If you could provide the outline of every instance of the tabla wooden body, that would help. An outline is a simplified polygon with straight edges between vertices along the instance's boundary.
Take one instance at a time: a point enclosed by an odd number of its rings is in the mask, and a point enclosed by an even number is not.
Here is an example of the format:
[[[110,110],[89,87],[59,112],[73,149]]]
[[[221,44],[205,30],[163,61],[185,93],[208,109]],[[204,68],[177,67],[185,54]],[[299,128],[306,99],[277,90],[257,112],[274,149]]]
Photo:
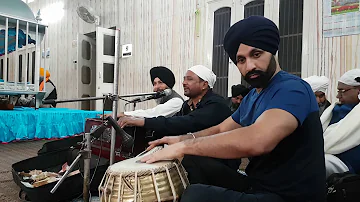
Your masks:
[[[100,202],[144,202],[167,201],[177,201],[189,183],[187,177],[186,171],[178,161],[164,161],[151,164],[142,163],[138,161],[142,157],[137,157],[125,160],[111,165],[107,170],[99,187]]]

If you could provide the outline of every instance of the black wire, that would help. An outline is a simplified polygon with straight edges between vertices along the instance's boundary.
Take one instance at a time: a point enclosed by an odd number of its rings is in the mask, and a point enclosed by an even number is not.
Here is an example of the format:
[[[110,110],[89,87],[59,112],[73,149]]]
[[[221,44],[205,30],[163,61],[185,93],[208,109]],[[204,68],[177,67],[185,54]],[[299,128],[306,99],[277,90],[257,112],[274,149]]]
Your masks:
[[[100,150],[98,156],[97,162],[92,178],[91,176],[91,180],[89,182],[89,188],[93,180],[96,173],[97,169],[98,168],[101,156],[102,148],[103,144],[102,146],[102,141],[100,141]]]

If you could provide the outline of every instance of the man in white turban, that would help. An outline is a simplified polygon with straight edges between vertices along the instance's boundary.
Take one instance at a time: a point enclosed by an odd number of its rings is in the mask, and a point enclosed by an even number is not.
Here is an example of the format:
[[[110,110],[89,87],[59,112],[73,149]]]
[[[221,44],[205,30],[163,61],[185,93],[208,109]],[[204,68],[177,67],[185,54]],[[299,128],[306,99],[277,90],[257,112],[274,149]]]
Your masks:
[[[190,71],[194,73],[200,78],[203,80],[208,82],[208,86],[211,88],[213,88],[216,81],[216,75],[208,68],[202,65],[195,65],[188,69],[188,71]]]
[[[327,100],[326,96],[326,92],[329,84],[329,80],[327,77],[323,76],[315,76],[315,75],[304,79],[311,87],[316,97],[319,107],[319,115],[321,116],[325,109],[331,105],[331,103]]]
[[[339,173],[349,171],[353,173],[357,173],[360,172],[360,123],[359,119],[360,117],[360,104],[359,106],[360,98],[360,69],[354,69],[345,73],[338,81],[338,92],[337,97],[340,101],[333,104],[325,110],[321,117],[321,121],[324,133],[324,144],[325,158],[327,177],[333,173]]]
[[[160,116],[151,118],[121,117],[118,122],[121,127],[130,126],[135,126],[144,127],[152,130],[155,138],[161,138],[166,135],[182,135],[191,132],[195,132],[219,124],[231,115],[231,111],[225,99],[219,95],[215,94],[212,90],[216,81],[216,76],[212,71],[212,70],[202,65],[196,65],[190,68],[189,68],[184,77],[183,85],[185,97],[186,96],[190,98],[184,102],[179,112],[178,112],[172,117],[168,117]]]
[[[157,139],[166,136],[172,136],[173,140],[177,141],[178,138],[187,136],[187,134],[195,138],[191,134],[211,127],[220,124],[232,114],[227,102],[223,97],[213,92],[212,89],[216,81],[216,75],[208,68],[202,65],[197,65],[188,69],[184,77],[183,83],[184,95],[190,98],[184,102],[180,111],[174,117],[168,117],[160,116],[152,118],[144,118],[124,117],[120,118],[118,122],[121,127],[128,126],[135,126],[144,127],[153,131],[153,139]],[[202,166],[208,168],[208,172],[204,173],[207,179],[213,178],[217,175],[216,179],[229,180],[225,175],[229,171],[221,167],[215,165],[213,161],[201,161]],[[182,162],[187,171],[189,180],[193,183],[198,183],[203,180],[199,175],[199,170],[198,162],[191,159],[183,159]],[[226,164],[228,169],[231,170],[237,174],[236,170],[238,169],[241,163],[241,159],[217,159],[216,162],[222,162]]]

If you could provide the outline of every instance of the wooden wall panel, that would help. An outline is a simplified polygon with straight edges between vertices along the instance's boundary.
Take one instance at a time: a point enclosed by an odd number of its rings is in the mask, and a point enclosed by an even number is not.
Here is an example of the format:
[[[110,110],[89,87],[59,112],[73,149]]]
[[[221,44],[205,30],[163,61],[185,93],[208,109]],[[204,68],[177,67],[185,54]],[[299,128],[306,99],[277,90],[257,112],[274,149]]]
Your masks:
[[[119,93],[124,94],[146,92],[152,91],[149,73],[151,67],[161,65],[169,67],[175,73],[176,79],[175,90],[182,94],[182,84],[183,76],[188,68],[196,64],[203,64],[211,68],[211,51],[207,50],[212,41],[209,34],[213,23],[210,19],[209,6],[214,3],[219,4],[223,1],[225,6],[229,6],[229,0],[117,0],[38,0],[29,4],[34,12],[55,3],[64,2],[65,15],[61,20],[49,24],[49,34],[47,40],[51,53],[50,58],[45,62],[49,65],[52,77],[58,88],[59,99],[69,99],[77,96],[77,83],[76,66],[73,62],[76,58],[76,37],[78,33],[83,34],[95,31],[95,25],[84,22],[77,16],[76,9],[78,5],[90,5],[101,18],[101,27],[109,28],[115,26],[121,30],[121,44],[133,43],[133,54],[132,58],[120,59]],[[328,93],[331,101],[335,101],[337,80],[347,69],[359,68],[360,60],[360,35],[345,36],[329,38],[322,37],[322,6],[323,0],[304,0],[303,50],[302,57],[302,76],[307,77],[315,74],[328,76],[331,80]],[[265,15],[276,22],[278,21],[279,1],[265,1]],[[250,0],[232,1],[233,23],[243,18],[241,14],[244,6]],[[235,76],[229,75],[229,83],[240,82],[240,74]],[[154,106],[154,102],[150,101],[138,105],[138,109]],[[77,107],[76,103],[60,104],[61,107]],[[230,73],[235,75],[236,67],[230,63],[231,69]],[[199,14],[196,18],[195,13],[198,9]],[[123,102],[120,109],[123,110]]]

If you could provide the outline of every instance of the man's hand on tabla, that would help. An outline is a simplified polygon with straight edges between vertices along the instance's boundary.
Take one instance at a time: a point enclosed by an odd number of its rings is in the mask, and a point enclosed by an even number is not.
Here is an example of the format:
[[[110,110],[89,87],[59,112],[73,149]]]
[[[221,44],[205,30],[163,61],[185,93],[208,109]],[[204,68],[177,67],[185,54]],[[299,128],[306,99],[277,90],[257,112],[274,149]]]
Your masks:
[[[169,160],[180,159],[184,157],[184,150],[185,146],[183,142],[179,142],[174,144],[173,144],[166,147],[152,154],[147,155],[141,158],[140,161],[144,163],[153,163],[159,161],[165,160]]]
[[[155,147],[159,145],[166,144],[170,145],[173,144],[177,143],[182,141],[182,136],[168,136],[164,137],[160,139],[153,141],[149,142],[149,146],[150,145],[146,150],[147,151],[149,151]]]

